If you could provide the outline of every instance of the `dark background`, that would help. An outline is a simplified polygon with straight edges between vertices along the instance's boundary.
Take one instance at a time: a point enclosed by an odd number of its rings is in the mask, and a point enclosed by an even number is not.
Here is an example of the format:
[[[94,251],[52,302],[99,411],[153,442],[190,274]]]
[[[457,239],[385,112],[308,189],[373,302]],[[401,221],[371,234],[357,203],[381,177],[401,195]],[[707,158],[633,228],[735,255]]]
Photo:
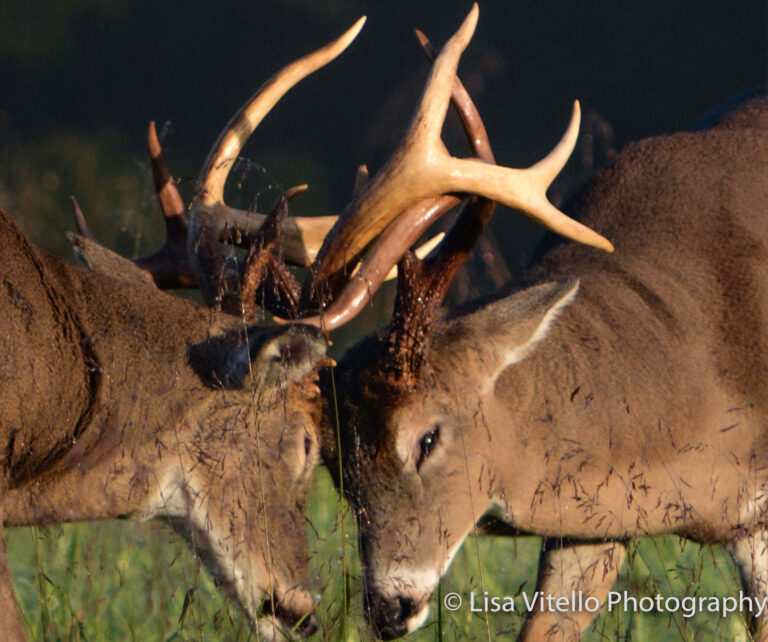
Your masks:
[[[146,126],[151,118],[160,123],[171,168],[188,194],[209,146],[235,109],[277,68],[334,38],[364,13],[369,20],[355,43],[338,59],[293,90],[262,125],[244,154],[266,170],[250,172],[234,200],[267,209],[277,187],[307,182],[312,190],[295,201],[295,214],[340,212],[349,196],[356,167],[365,161],[374,172],[392,151],[407,125],[428,68],[410,30],[419,26],[439,46],[459,26],[470,6],[470,2],[242,0],[213,3],[200,1],[76,0],[53,2],[4,0],[0,9],[0,202],[37,241],[61,253],[69,252],[62,231],[71,229],[68,196],[75,193],[101,239],[125,253],[148,250],[159,242],[144,145]],[[625,143],[639,138],[688,128],[705,110],[739,92],[764,82],[768,68],[768,20],[765,0],[608,2],[519,0],[482,2],[478,28],[459,69],[484,118],[500,164],[525,167],[545,154],[565,129],[573,98],[582,100],[586,131],[598,150],[593,159],[581,150],[567,168],[566,192]],[[536,234],[516,215],[501,212],[494,223],[492,236],[512,272],[522,266]]]

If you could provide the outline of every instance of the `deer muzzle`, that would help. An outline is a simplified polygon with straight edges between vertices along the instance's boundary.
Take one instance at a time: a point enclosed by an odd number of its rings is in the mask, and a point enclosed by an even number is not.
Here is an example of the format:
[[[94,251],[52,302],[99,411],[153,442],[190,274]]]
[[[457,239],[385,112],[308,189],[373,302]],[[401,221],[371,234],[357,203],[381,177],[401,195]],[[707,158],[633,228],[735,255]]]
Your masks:
[[[278,639],[286,639],[307,638],[314,634],[319,628],[316,616],[312,610],[312,598],[304,588],[295,588],[281,598],[275,595],[265,599],[258,622],[260,635],[267,639],[272,639],[268,636],[274,636]]]
[[[389,594],[369,588],[365,595],[365,612],[368,620],[377,636],[383,640],[390,640],[398,638],[421,627],[429,614],[428,593],[422,600],[406,593]]]

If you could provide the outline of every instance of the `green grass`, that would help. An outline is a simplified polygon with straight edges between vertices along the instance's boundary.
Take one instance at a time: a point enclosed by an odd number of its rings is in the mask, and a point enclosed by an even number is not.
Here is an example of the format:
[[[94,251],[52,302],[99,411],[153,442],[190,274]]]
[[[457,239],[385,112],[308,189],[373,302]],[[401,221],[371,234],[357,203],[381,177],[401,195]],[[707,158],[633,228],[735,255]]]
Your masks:
[[[184,543],[160,523],[105,522],[52,527],[7,529],[6,539],[18,599],[22,606],[31,640],[255,640],[240,609],[221,595]],[[322,629],[315,639],[341,642],[372,639],[363,621],[359,563],[357,559],[355,526],[347,514],[342,530],[339,501],[324,470],[319,470],[312,490],[309,534],[313,559],[310,580]],[[616,589],[639,597],[658,594],[681,597],[688,595],[719,596],[737,594],[741,587],[735,567],[722,547],[702,546],[671,536],[634,540]],[[469,538],[442,583],[440,593],[458,592],[467,600],[470,592],[514,596],[534,590],[541,539],[533,537],[507,538]],[[701,613],[688,620],[679,614],[606,612],[604,608],[588,632],[586,640],[749,640],[742,616]],[[454,613],[438,608],[436,595],[426,627],[408,640],[420,641],[513,639],[523,623],[523,613],[479,615],[465,607]]]

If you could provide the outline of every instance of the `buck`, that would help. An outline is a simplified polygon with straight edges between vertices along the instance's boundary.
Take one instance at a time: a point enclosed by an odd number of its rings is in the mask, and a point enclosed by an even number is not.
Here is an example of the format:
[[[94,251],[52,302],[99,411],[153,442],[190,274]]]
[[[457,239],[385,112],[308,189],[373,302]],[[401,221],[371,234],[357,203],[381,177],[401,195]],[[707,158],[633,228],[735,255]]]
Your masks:
[[[768,97],[759,95],[712,120],[706,129],[649,139],[630,145],[574,203],[575,216],[590,232],[546,202],[545,191],[574,148],[577,117],[554,152],[529,170],[496,167],[476,112],[471,118],[476,160],[449,157],[439,138],[450,95],[461,93],[455,75],[458,59],[475,30],[477,6],[438,56],[418,110],[397,157],[414,159],[410,174],[425,177],[417,197],[434,203],[472,197],[444,242],[423,262],[406,253],[401,260],[394,314],[389,326],[361,341],[345,354],[334,374],[338,411],[321,431],[321,453],[357,513],[368,616],[380,638],[392,639],[419,628],[428,616],[428,600],[465,538],[491,516],[516,532],[544,535],[549,544],[542,558],[537,590],[543,595],[605,599],[623,561],[627,537],[674,532],[701,542],[726,542],[753,598],[768,598],[768,432],[768,407]],[[581,243],[562,243],[545,251],[514,288],[459,312],[440,316],[437,311],[451,278],[490,216],[493,199],[506,203]],[[525,640],[579,639],[594,613],[533,610],[521,634]],[[408,210],[372,224],[417,229],[420,220]],[[756,639],[768,640],[765,616],[753,622]],[[420,228],[388,255],[398,260]],[[315,285],[337,278],[327,262]],[[386,167],[377,182],[389,180]],[[341,317],[330,305],[328,317]]]
[[[93,241],[78,209],[83,234],[73,240],[91,270],[72,265],[29,243],[7,214],[0,212],[0,458],[0,522],[4,527],[111,518],[165,519],[189,541],[223,588],[243,606],[263,639],[308,636],[318,628],[305,579],[308,557],[304,511],[307,489],[318,452],[317,423],[322,413],[316,371],[328,361],[323,333],[303,323],[256,325],[261,305],[289,320],[300,315],[300,286],[282,260],[307,268],[338,217],[286,218],[287,199],[304,188],[290,189],[268,217],[227,207],[223,197],[226,178],[244,143],[264,116],[293,85],[340,54],[361,30],[364,17],[337,40],[289,65],[273,77],[234,116],[210,151],[188,214],[167,167],[152,124],[148,137],[158,198],[168,230],[166,243],[158,253],[129,262]],[[4,640],[23,640],[23,628],[16,609],[4,546],[0,537],[0,627]],[[165,293],[161,289],[199,286],[208,307]],[[358,197],[376,197],[375,187],[359,183]],[[231,244],[244,246],[242,259],[236,260]],[[331,235],[350,229],[337,225]]]

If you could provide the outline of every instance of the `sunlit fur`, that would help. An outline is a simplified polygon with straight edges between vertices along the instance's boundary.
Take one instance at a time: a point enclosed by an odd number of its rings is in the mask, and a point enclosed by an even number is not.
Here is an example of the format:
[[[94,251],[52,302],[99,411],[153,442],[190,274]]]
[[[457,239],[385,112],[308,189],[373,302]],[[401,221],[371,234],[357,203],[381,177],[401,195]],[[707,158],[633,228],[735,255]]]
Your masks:
[[[357,511],[371,620],[382,637],[391,638],[408,632],[450,560],[450,555],[487,510],[502,518],[513,530],[540,534],[561,543],[544,554],[540,588],[552,594],[574,586],[588,595],[603,596],[616,577],[628,536],[672,532],[703,541],[729,542],[753,595],[766,597],[765,498],[754,490],[768,484],[768,159],[768,98],[760,95],[710,123],[710,129],[655,138],[630,145],[570,208],[582,221],[615,242],[613,255],[565,242],[545,253],[515,287],[470,311],[437,323],[425,344],[423,366],[408,386],[395,378],[386,330],[363,340],[346,355],[336,374],[342,449],[339,454],[334,429],[322,436],[323,454],[334,474],[341,456],[345,493]],[[534,612],[522,635],[537,641],[545,630],[556,639],[576,639],[591,619],[591,614]],[[424,435],[437,433],[441,436],[419,466],[418,448]],[[758,639],[768,639],[764,622],[756,622]],[[594,574],[582,571],[585,559]]]

